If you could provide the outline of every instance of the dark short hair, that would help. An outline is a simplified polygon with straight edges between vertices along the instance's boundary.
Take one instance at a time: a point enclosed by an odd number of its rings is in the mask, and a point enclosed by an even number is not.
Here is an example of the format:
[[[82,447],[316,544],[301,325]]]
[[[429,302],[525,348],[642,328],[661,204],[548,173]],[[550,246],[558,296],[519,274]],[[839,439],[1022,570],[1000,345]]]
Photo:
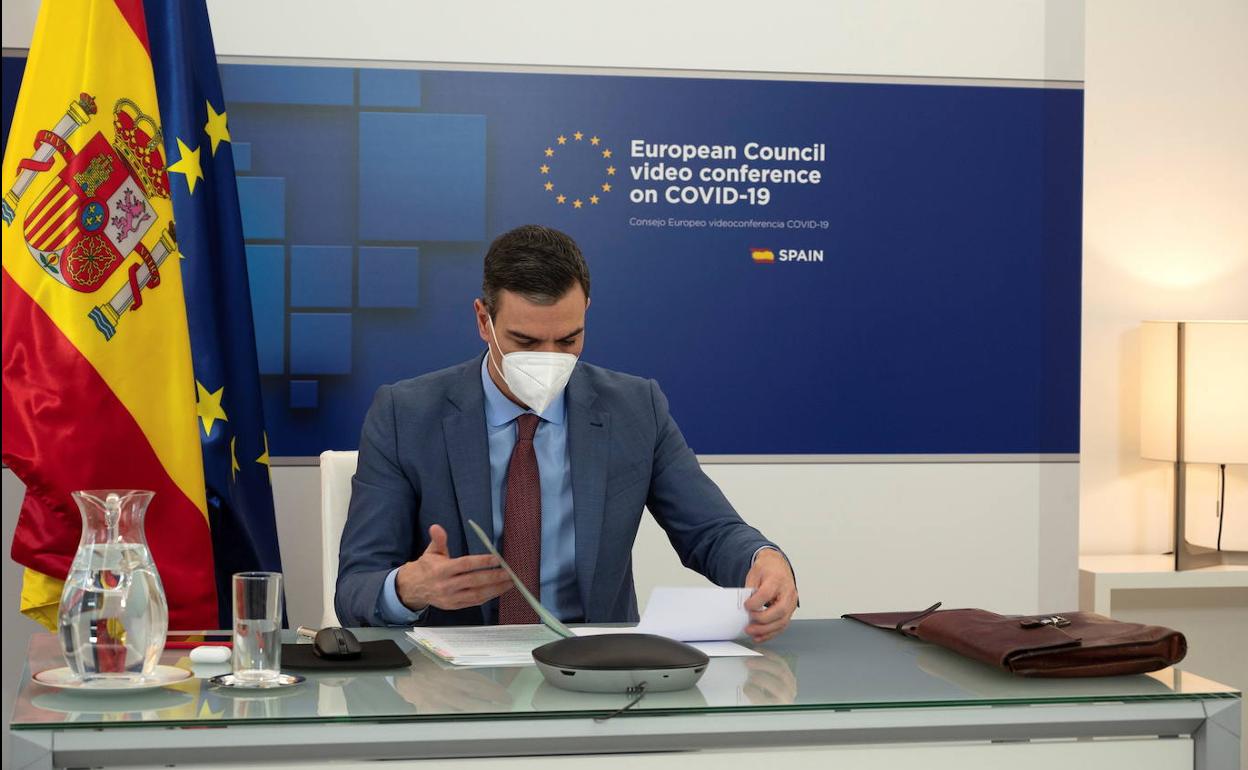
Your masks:
[[[511,291],[536,304],[548,305],[557,302],[578,282],[588,300],[590,292],[590,277],[587,264],[579,248],[570,236],[555,229],[538,225],[525,225],[502,234],[492,242],[485,256],[482,290],[484,304],[491,317],[496,316],[498,295],[501,290]]]

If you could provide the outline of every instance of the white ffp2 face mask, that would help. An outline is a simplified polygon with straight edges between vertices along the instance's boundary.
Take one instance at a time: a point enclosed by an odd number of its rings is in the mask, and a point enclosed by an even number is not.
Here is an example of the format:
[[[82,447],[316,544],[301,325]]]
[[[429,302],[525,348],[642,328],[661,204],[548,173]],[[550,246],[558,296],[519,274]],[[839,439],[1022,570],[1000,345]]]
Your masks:
[[[534,412],[541,415],[567,384],[577,362],[577,356],[565,353],[533,351],[519,351],[502,354],[492,322],[487,316],[492,336],[502,358],[501,375],[513,394]],[[494,364],[493,355],[487,351],[490,363]]]

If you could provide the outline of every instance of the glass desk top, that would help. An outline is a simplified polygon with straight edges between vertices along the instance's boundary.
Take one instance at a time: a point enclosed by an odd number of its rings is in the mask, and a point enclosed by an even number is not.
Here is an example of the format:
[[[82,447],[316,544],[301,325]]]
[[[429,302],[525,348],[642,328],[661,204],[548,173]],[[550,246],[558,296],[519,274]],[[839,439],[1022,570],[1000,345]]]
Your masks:
[[[165,650],[162,663],[192,670],[194,678],[162,689],[124,694],[60,691],[32,682],[31,673],[65,665],[56,636],[40,633],[31,640],[26,670],[19,685],[11,725],[13,730],[230,724],[531,718],[605,715],[625,705],[630,698],[620,695],[573,693],[546,684],[536,667],[453,668],[422,651],[399,629],[360,629],[360,640],[392,638],[410,655],[412,667],[387,671],[300,671],[308,681],[276,692],[232,691],[209,685],[208,678],[229,671],[229,664],[192,664],[185,650]],[[762,657],[714,658],[696,688],[681,692],[648,694],[626,714],[682,714],[763,711],[792,711],[1075,703],[1236,698],[1237,690],[1173,667],[1146,675],[1089,679],[1023,679],[936,647],[847,620],[796,621],[782,636],[758,648]]]

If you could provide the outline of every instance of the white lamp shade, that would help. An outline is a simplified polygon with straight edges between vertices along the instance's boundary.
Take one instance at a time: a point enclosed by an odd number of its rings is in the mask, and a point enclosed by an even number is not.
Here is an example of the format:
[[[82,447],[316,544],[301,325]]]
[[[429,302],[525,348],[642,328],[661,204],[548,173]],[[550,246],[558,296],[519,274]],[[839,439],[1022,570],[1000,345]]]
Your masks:
[[[1176,461],[1178,357],[1178,324],[1167,322],[1144,322],[1141,328],[1141,360],[1140,405],[1141,427],[1140,434],[1141,456],[1150,459]]]
[[[1183,382],[1183,447],[1184,461],[1191,463],[1248,463],[1248,321],[1203,322],[1150,322],[1144,322],[1141,332],[1141,456],[1148,458],[1174,461],[1176,457],[1177,397],[1180,374]],[[1183,336],[1183,357],[1179,360],[1178,349],[1180,323]]]

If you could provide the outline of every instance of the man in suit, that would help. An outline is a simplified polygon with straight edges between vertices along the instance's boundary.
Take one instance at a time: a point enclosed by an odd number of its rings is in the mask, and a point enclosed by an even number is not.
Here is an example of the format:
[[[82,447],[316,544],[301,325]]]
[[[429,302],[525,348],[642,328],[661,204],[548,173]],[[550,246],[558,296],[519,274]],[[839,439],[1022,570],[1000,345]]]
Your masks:
[[[498,237],[485,255],[483,296],[474,302],[478,332],[488,351],[458,366],[380,388],[365,420],[347,522],[342,536],[335,608],[345,625],[458,625],[537,622],[537,618],[467,525],[471,519],[484,530],[533,594],[566,622],[635,622],[638,618],[630,557],[643,507],[649,508],[685,564],[719,585],[753,587],[747,633],[761,643],[786,628],[799,599],[792,569],[777,547],[743,521],[715,484],[704,474],[672,418],[658,383],[580,362],[590,290],[589,270],[576,244],[565,234],[540,226],[524,226]]]

